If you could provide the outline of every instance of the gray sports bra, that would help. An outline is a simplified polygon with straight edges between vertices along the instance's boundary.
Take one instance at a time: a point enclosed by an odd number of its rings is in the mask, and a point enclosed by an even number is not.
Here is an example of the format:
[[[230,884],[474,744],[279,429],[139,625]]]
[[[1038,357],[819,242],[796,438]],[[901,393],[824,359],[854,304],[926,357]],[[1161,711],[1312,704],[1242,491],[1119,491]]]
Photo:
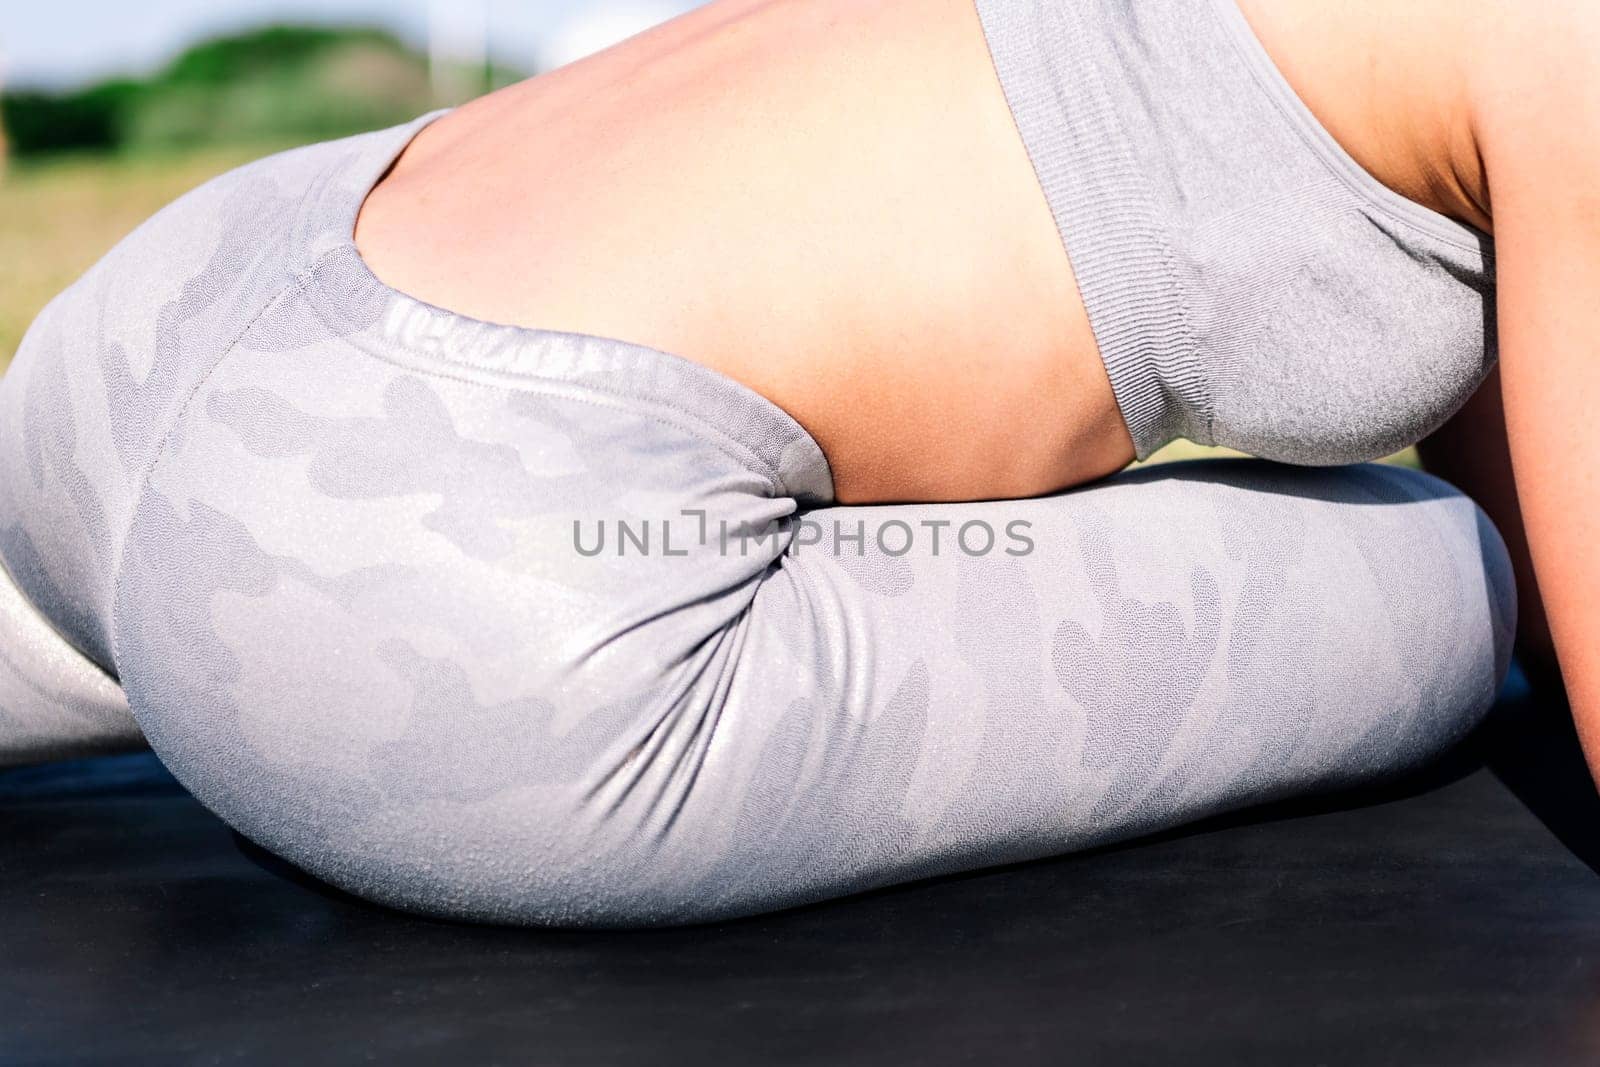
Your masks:
[[[1341,147],[1296,95],[1231,0],[976,0],[1002,85],[1062,235],[1117,399],[1141,459],[1178,435],[1287,462],[1327,464],[1377,459],[1423,438],[1462,405],[1492,368],[1495,359],[1493,252],[1489,236],[1406,199],[1378,182]]]

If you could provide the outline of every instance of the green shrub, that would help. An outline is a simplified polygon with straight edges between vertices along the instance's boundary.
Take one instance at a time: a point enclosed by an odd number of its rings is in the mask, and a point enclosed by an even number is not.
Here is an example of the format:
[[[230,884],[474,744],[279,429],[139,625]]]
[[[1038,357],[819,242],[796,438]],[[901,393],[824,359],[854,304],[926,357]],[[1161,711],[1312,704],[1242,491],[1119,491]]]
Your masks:
[[[53,93],[19,90],[0,95],[0,115],[16,156],[25,157],[65,150],[127,150],[184,148],[213,144],[315,141],[402,122],[435,106],[426,59],[383,30],[274,26],[205,41],[188,49],[148,80],[109,80],[79,91]],[[486,74],[495,86],[520,78],[520,73],[498,68]]]

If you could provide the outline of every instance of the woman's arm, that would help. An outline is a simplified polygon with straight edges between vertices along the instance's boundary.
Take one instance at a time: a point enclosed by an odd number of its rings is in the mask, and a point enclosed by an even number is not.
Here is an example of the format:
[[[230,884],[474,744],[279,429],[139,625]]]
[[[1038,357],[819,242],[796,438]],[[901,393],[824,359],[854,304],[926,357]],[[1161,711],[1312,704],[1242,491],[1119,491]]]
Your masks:
[[[1589,453],[1600,408],[1600,15],[1568,3],[1506,7],[1493,28],[1503,59],[1478,77],[1477,98],[1478,142],[1488,176],[1496,234],[1501,388],[1509,453],[1528,547],[1576,724],[1592,771],[1600,771],[1600,470]]]
[[[1472,398],[1450,421],[1417,446],[1426,469],[1453,483],[1480,504],[1502,533],[1515,572],[1518,597],[1517,657],[1525,674],[1540,689],[1559,687],[1561,683],[1555,652],[1531,560],[1509,453],[1499,372],[1496,368]]]

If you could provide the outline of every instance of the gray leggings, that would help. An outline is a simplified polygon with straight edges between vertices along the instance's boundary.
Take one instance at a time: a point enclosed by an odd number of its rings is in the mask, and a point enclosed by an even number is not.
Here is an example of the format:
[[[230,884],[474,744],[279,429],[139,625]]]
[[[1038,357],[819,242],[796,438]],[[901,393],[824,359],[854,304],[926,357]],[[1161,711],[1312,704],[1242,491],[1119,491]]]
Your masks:
[[[434,915],[546,925],[649,925],[744,915],[930,875],[1077,850],[1293,793],[1357,784],[1413,766],[1463,735],[1486,710],[1507,667],[1515,606],[1500,538],[1474,504],[1434,477],[1378,465],[1303,471],[1254,461],[1203,462],[1142,471],[1052,498],[954,505],[837,508],[817,444],[778,407],[696,363],[620,341],[476,323],[388,290],[364,268],[348,236],[360,201],[415,125],[268,158],[201,188],[150,221],[45,310],[0,390],[0,731],[0,759],[15,763],[149,742],[178,779],[234,829],[313,874],[367,898]]]

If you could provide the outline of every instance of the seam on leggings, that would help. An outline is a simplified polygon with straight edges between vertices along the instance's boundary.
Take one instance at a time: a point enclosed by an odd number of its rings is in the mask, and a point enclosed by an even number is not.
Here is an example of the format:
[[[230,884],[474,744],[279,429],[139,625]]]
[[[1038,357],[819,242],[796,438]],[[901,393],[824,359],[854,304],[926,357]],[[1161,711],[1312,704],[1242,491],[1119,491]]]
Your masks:
[[[159,440],[131,498],[132,503],[120,550],[116,554],[116,569],[113,579],[109,609],[111,616],[107,621],[111,657],[120,674],[119,636],[116,623],[117,612],[123,590],[132,527],[171,437],[187,414],[195,397],[261,318],[288,294],[305,288],[315,262],[305,264],[285,281],[237,331],[187,393]],[[313,180],[299,193],[293,215],[294,220],[304,218],[308,202],[317,188],[317,181]],[[336,177],[341,167],[329,167],[319,172],[318,178]],[[288,258],[298,258],[300,252],[292,252]]]
[[[310,269],[297,274],[276,291],[245,324],[223,349],[187,393],[162,435],[132,497],[132,505],[127,525],[123,531],[121,548],[117,555],[117,569],[114,577],[107,630],[110,637],[111,657],[120,674],[121,668],[117,617],[125,583],[132,528],[172,436],[189,411],[195,397],[211,379],[223,363],[236,352],[242,339],[267,312],[282,301],[285,296],[303,288]]]

